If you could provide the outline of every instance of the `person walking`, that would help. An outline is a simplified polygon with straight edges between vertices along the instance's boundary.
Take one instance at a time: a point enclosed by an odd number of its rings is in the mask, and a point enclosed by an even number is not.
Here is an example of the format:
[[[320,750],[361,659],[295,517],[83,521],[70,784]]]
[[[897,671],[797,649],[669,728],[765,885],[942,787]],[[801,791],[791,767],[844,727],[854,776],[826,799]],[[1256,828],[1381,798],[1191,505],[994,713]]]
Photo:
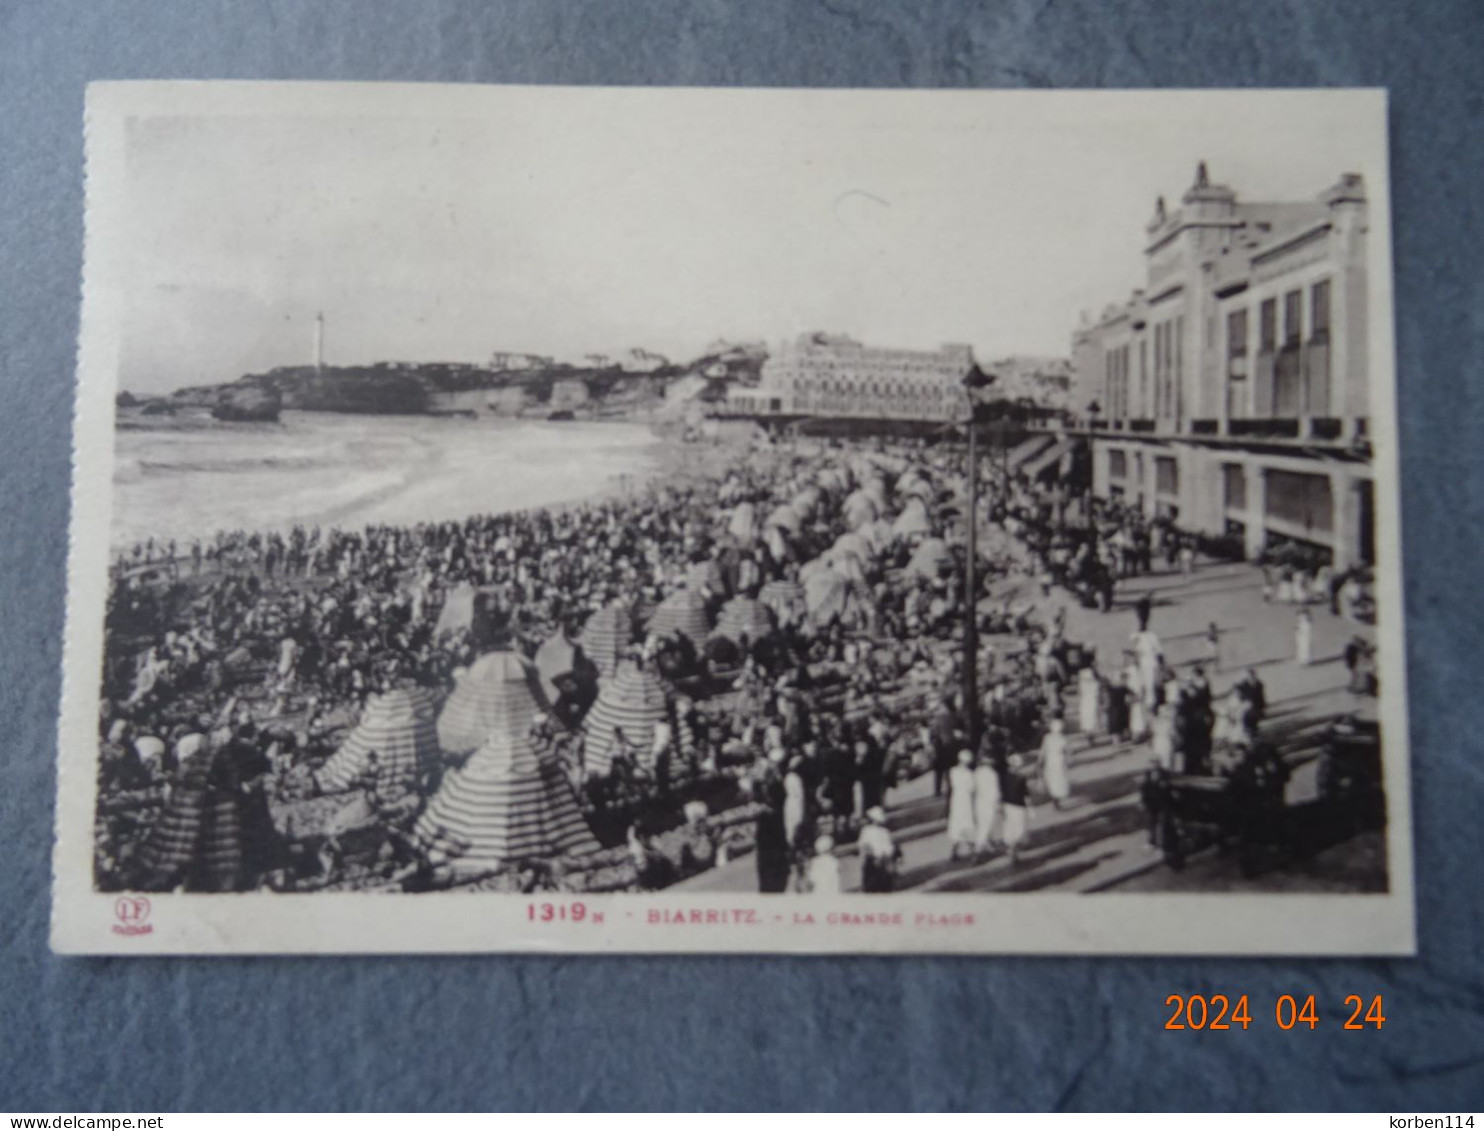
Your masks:
[[[949,793],[947,827],[947,834],[950,844],[950,860],[956,860],[962,855],[973,855],[977,831],[974,811],[975,777],[972,766],[973,754],[967,749],[959,750],[956,763],[949,774]]]
[[[862,863],[862,891],[868,893],[891,893],[895,887],[897,871],[902,855],[887,826],[887,816],[884,809],[878,806],[867,811],[865,824],[857,841]]]
[[[1050,722],[1049,729],[1042,742],[1040,755],[1041,771],[1046,788],[1055,808],[1060,811],[1071,794],[1067,765],[1067,745],[1062,718],[1055,717]]]
[[[1079,730],[1087,738],[1089,745],[1097,744],[1100,725],[1102,682],[1095,668],[1090,664],[1081,670],[1078,679],[1078,716]]]
[[[1309,666],[1313,661],[1313,624],[1312,617],[1307,609],[1301,609],[1297,616],[1295,624],[1295,659],[1300,666]]]
[[[1003,817],[1002,839],[1009,854],[1009,861],[1012,866],[1018,864],[1020,847],[1026,836],[1028,817],[1029,789],[1024,773],[1027,767],[1024,755],[1017,753],[1009,757],[1002,772],[1000,785]]]
[[[974,849],[976,857],[982,859],[987,857],[996,841],[1000,822],[1001,791],[1000,786],[1000,772],[995,759],[981,752],[973,771],[973,809],[975,830]]]

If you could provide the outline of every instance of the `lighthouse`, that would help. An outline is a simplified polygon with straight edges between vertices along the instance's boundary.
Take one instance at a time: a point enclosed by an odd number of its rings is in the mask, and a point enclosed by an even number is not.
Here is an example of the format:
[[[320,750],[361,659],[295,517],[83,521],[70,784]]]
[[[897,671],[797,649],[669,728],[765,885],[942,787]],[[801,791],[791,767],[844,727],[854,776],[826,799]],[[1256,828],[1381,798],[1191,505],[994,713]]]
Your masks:
[[[322,370],[324,363],[324,314],[320,312],[316,315],[314,331],[314,366],[317,371]]]

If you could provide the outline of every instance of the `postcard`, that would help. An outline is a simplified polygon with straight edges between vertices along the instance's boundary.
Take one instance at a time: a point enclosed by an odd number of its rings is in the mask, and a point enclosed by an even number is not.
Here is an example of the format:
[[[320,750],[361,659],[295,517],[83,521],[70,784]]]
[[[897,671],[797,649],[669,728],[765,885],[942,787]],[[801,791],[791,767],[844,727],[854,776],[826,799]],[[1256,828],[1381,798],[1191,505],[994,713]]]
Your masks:
[[[153,82],[94,84],[87,95],[86,228],[55,852],[54,949],[77,954],[496,952],[1412,954],[1414,943],[1385,92],[1375,90],[1066,92],[760,90]]]

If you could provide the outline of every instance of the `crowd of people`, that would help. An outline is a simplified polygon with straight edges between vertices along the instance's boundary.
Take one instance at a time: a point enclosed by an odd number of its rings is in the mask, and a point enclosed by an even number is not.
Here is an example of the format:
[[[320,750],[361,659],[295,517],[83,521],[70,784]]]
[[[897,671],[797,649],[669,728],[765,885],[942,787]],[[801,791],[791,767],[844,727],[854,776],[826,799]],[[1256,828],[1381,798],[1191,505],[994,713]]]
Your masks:
[[[1061,586],[1084,605],[1110,612],[1117,584],[1164,563],[1189,570],[1195,545],[1169,522],[990,472],[974,594],[964,593],[964,454],[912,440],[853,445],[793,441],[757,444],[721,473],[687,477],[595,503],[410,526],[222,533],[190,545],[144,543],[114,561],[106,622],[95,870],[101,889],[230,891],[334,883],[345,866],[337,842],[300,854],[274,812],[291,802],[353,792],[385,835],[369,883],[414,877],[417,886],[437,886],[428,846],[411,830],[452,757],[396,782],[374,756],[348,787],[319,775],[371,697],[409,686],[443,698],[479,655],[505,648],[531,657],[553,637],[582,643],[589,617],[616,604],[625,610],[616,664],[663,677],[667,712],[642,744],[616,728],[597,750],[582,725],[601,681],[589,658],[564,681],[537,722],[540,746],[561,764],[599,839],[633,855],[637,886],[654,886],[653,839],[703,806],[750,805],[759,890],[838,890],[840,849],[856,844],[863,891],[892,890],[901,856],[888,823],[889,791],[923,772],[947,798],[953,857],[1020,852],[1032,791],[1066,802],[1068,730],[1148,742],[1159,764],[1193,774],[1219,768],[1253,742],[1265,695],[1255,673],[1216,703],[1202,667],[1181,678],[1168,668],[1144,598],[1130,649],[1115,672],[1100,672],[1090,649],[1066,638],[1064,613],[1042,618],[1036,597]],[[681,588],[699,593],[709,626],[735,597],[767,605],[766,627],[724,635],[647,628],[653,612]],[[965,704],[958,636],[970,606],[990,644],[977,658],[983,700]],[[449,617],[459,590],[477,594],[464,616]]]

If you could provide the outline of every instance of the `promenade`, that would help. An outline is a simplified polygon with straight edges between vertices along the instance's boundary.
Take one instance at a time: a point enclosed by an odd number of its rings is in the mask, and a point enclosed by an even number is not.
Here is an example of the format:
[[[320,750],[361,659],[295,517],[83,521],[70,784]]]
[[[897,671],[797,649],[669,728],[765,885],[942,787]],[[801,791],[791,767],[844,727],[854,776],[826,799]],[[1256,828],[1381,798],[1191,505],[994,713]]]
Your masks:
[[[1383,890],[1386,882],[1383,835],[1372,832],[1307,853],[1249,878],[1242,877],[1232,857],[1208,851],[1192,858],[1181,873],[1170,870],[1149,843],[1138,788],[1151,759],[1147,744],[1101,741],[1074,734],[1071,746],[1071,800],[1061,812],[1034,796],[1027,839],[1015,867],[1002,855],[983,862],[951,861],[946,834],[946,799],[932,797],[932,774],[920,775],[888,793],[889,824],[903,853],[898,891],[1272,891]],[[1269,706],[1262,733],[1276,744],[1293,769],[1285,800],[1298,811],[1316,798],[1316,746],[1329,719],[1357,708],[1358,701],[1346,691],[1345,644],[1356,632],[1369,636],[1373,630],[1331,614],[1325,606],[1309,606],[1314,620],[1314,663],[1303,667],[1294,661],[1294,606],[1263,602],[1261,571],[1245,564],[1201,562],[1189,578],[1172,571],[1121,582],[1110,614],[1082,608],[1059,589],[1041,603],[1046,617],[1059,605],[1067,606],[1067,639],[1094,647],[1104,675],[1116,671],[1135,623],[1134,604],[1147,592],[1153,605],[1151,626],[1160,636],[1168,661],[1182,674],[1203,657],[1205,632],[1213,621],[1221,631],[1221,665],[1207,676],[1219,697],[1251,667],[1266,684]],[[683,890],[725,892],[756,891],[755,861],[749,854],[680,884]],[[844,890],[859,890],[859,862],[852,847],[841,857]],[[985,643],[1018,649],[1016,638],[990,637]],[[1076,725],[1069,699],[1069,725]]]

